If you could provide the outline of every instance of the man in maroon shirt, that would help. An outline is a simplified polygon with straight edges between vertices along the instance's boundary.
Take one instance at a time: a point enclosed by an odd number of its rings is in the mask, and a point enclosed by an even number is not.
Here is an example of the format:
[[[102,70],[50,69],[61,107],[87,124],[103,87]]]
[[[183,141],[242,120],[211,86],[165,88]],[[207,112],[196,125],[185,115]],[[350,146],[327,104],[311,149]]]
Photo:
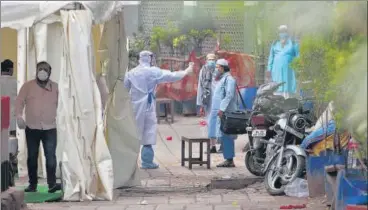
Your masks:
[[[50,80],[51,70],[51,66],[45,61],[37,63],[37,72],[36,79],[26,82],[21,88],[16,100],[15,109],[18,127],[21,129],[25,129],[28,156],[27,160],[27,164],[29,180],[29,186],[24,190],[27,192],[33,192],[37,191],[38,178],[37,176],[39,147],[42,140],[43,149],[44,149],[46,161],[47,181],[49,188],[49,193],[53,193],[61,189],[61,185],[56,183],[56,169],[57,165],[56,154],[57,139],[56,122],[56,115],[58,100],[58,84]],[[25,109],[25,121],[23,118],[23,112]]]

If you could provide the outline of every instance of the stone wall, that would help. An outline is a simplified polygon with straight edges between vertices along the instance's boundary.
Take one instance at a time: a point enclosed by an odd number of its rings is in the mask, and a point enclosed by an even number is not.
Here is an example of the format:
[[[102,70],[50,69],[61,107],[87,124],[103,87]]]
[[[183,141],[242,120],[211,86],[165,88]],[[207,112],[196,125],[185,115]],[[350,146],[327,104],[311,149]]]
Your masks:
[[[150,33],[153,27],[154,26],[158,26],[165,27],[168,20],[175,20],[172,22],[176,23],[180,20],[183,14],[184,8],[185,7],[187,11],[191,6],[185,6],[183,1],[142,1],[140,6],[139,13],[140,24],[144,29],[145,33]],[[208,12],[212,15],[213,19],[217,32],[221,31],[225,32],[230,35],[232,42],[229,50],[234,51],[244,52],[244,34],[244,14],[239,16],[239,13],[232,13],[226,16],[220,13],[219,9],[218,2],[214,1],[197,1],[196,3],[197,7],[202,8],[204,12]],[[214,50],[217,42],[217,40],[212,38],[205,41],[203,48],[203,54],[210,52]],[[167,50],[163,50],[166,51],[162,54],[167,54]]]
[[[186,4],[185,6],[183,1],[142,1],[139,10],[139,25],[143,27],[145,33],[150,34],[153,26],[157,26],[166,27],[168,19],[177,24],[182,17],[193,14],[190,8],[198,7],[205,12],[209,12],[212,16],[217,33],[224,32],[230,36],[232,40],[228,49],[230,51],[235,51],[249,54],[253,54],[254,47],[256,40],[256,35],[254,32],[255,27],[253,14],[244,12],[245,13],[231,12],[226,15],[220,12],[221,6],[215,1],[197,1],[193,4]],[[202,54],[206,54],[214,51],[217,43],[217,40],[213,38],[208,38],[203,45]],[[261,85],[264,81],[264,73],[259,66],[260,62],[257,59],[256,83]],[[169,56],[169,50],[164,48],[163,48],[161,56]],[[266,53],[269,51],[266,48]]]
[[[231,36],[231,42],[228,50],[233,51],[244,52],[244,14],[234,13],[230,13],[225,15],[220,12],[220,7],[216,1],[197,1],[197,6],[203,10],[203,11],[208,12],[212,15],[213,19],[217,32],[224,32]],[[213,50],[216,44],[216,40],[208,40],[204,43],[203,52],[205,53],[209,52]]]
[[[167,27],[168,21],[171,21],[177,25],[177,21],[174,19],[177,19],[179,14],[181,16],[184,6],[183,1],[141,1],[139,12],[139,26],[143,27],[143,29],[146,34],[151,34],[153,26]],[[162,48],[162,56],[169,56],[169,49],[165,48]]]

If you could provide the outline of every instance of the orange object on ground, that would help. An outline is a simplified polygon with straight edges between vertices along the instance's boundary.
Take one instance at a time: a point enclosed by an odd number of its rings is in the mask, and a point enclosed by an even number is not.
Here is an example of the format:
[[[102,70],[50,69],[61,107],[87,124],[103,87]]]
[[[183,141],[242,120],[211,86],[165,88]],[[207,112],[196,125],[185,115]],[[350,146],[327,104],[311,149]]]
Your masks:
[[[306,208],[306,204],[301,204],[303,205],[288,205],[280,206],[280,209],[301,209]]]
[[[206,126],[207,124],[208,123],[204,120],[201,120],[199,123],[200,126]]]

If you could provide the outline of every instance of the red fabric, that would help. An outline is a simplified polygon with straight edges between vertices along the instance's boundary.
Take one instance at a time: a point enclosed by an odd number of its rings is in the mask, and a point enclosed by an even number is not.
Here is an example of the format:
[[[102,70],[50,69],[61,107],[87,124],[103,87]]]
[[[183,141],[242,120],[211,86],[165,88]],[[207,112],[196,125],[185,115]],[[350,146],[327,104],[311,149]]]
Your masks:
[[[346,210],[367,210],[368,208],[367,206],[361,205],[347,205]]]
[[[194,72],[191,76],[186,76],[183,80],[173,83],[162,84],[158,86],[156,90],[156,94],[157,98],[169,98],[178,101],[182,101],[189,100],[195,97],[197,93],[198,79],[201,66],[205,64],[205,57],[197,57],[194,51],[190,53],[188,60],[182,60],[175,58],[163,58],[162,61],[161,69],[173,69],[173,71],[183,70],[187,67],[189,62],[194,62]],[[255,87],[255,63],[252,57],[248,55],[239,53],[222,51],[218,51],[217,53],[219,57],[224,58],[228,60],[232,75],[233,75],[237,82],[238,86],[245,87]]]
[[[221,51],[216,52],[218,53],[219,57],[226,59],[229,63],[229,66],[231,70],[231,74],[236,78],[237,84],[240,87],[255,87],[256,84],[255,79],[255,73],[256,69],[254,60],[250,55],[233,52]]]
[[[5,129],[9,129],[10,123],[10,97],[8,96],[1,96],[1,130]]]

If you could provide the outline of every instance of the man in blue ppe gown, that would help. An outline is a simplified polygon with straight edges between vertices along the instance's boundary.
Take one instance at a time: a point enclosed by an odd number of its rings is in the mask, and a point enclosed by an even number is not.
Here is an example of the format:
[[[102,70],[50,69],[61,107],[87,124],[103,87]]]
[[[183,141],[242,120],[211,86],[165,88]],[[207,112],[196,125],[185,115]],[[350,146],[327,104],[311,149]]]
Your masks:
[[[216,118],[216,135],[221,141],[223,145],[223,154],[225,161],[216,167],[235,167],[233,159],[235,155],[235,142],[234,142],[237,137],[236,135],[228,135],[221,132],[220,127],[220,119],[224,112],[229,112],[236,111],[237,109],[236,81],[230,74],[230,69],[228,63],[225,59],[219,59],[216,63],[216,68],[215,72],[217,83],[213,93],[211,105],[211,110],[208,118]]]
[[[279,28],[279,40],[274,42],[271,47],[268,62],[267,74],[268,80],[271,80],[275,82],[285,82],[285,84],[279,88],[275,94],[281,95],[287,98],[296,96],[297,83],[296,82],[295,72],[290,68],[290,64],[295,57],[299,56],[299,46],[295,41],[291,39],[288,33],[288,27],[282,24]]]
[[[210,153],[217,153],[216,144],[216,138],[217,140],[216,131],[216,116],[213,118],[209,118],[209,114],[211,110],[211,101],[216,82],[214,75],[216,64],[216,54],[207,54],[207,61],[200,71],[198,80],[197,97],[196,103],[200,108],[200,112],[201,116],[205,116],[207,119],[208,136],[211,140],[211,148]],[[220,153],[222,148],[221,146],[219,151]]]
[[[155,163],[153,162],[154,156],[154,152],[152,146],[156,144],[156,137],[157,125],[155,97],[154,93],[157,85],[163,83],[167,83],[179,81],[189,74],[193,72],[193,63],[190,63],[188,68],[183,71],[171,72],[167,70],[163,70],[152,65],[153,53],[148,51],[142,51],[139,55],[139,65],[125,74],[124,85],[128,90],[130,95],[138,131],[138,137],[142,146],[141,153],[142,169],[154,169],[160,167]]]

